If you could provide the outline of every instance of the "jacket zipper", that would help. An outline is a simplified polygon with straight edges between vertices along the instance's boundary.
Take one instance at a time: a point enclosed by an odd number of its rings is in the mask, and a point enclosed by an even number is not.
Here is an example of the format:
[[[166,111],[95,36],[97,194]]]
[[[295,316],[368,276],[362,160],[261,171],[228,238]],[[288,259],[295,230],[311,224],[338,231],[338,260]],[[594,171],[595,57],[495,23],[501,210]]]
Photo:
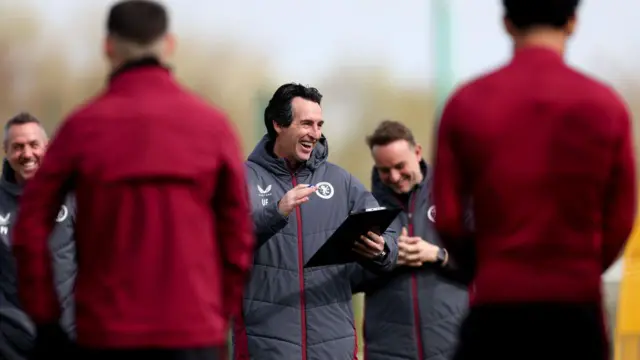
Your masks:
[[[424,359],[424,352],[422,340],[421,321],[418,292],[418,277],[415,271],[411,276],[411,296],[413,304],[414,320],[414,328],[416,341],[418,360]],[[414,194],[410,195],[408,214],[408,234],[410,237],[414,236],[413,213],[415,209],[415,202],[416,200]]]
[[[295,207],[297,226],[298,254],[298,266],[299,276],[300,296],[301,318],[301,344],[302,360],[307,360],[307,343],[306,320],[305,298],[304,285],[304,264],[303,241],[302,222],[300,206]],[[291,172],[293,189],[297,186],[297,181],[295,173]]]

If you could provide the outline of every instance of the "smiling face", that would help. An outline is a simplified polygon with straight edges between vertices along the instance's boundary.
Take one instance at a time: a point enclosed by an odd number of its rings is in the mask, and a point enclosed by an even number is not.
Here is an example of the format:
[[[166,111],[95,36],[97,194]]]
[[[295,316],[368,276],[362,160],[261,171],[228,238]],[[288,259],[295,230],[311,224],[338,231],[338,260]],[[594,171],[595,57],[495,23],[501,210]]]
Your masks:
[[[412,145],[407,140],[397,140],[385,145],[374,145],[371,151],[375,166],[382,182],[398,194],[402,194],[410,192],[415,186],[422,181],[423,177],[420,166],[422,156],[420,144]]]
[[[274,128],[277,133],[274,149],[276,155],[286,159],[293,163],[299,163],[307,161],[310,157],[313,150],[322,134],[322,127],[324,123],[322,119],[322,111],[321,107],[318,103],[299,97],[295,97],[292,101],[292,106],[293,118],[291,124],[287,127],[283,127],[274,122]]]
[[[39,167],[43,158],[47,144],[47,137],[43,128],[37,123],[13,124],[7,131],[4,147],[5,151],[5,155],[11,167],[15,173],[16,180],[19,184],[31,178],[35,173]]]

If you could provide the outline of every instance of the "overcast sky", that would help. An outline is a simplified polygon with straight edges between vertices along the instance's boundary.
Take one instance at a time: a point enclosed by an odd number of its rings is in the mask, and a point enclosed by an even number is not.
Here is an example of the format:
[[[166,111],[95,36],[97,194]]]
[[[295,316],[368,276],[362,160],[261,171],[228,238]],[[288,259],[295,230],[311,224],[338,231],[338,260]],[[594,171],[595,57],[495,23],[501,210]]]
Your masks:
[[[392,69],[397,80],[408,85],[426,85],[433,77],[432,19],[431,10],[433,0],[267,0],[164,0],[172,12],[174,28],[180,36],[209,37],[214,45],[217,40],[234,38],[267,54],[274,66],[273,75],[275,81],[295,80],[311,84],[338,63],[351,66],[386,65]],[[580,15],[582,21],[577,35],[570,48],[569,59],[573,64],[610,81],[624,80],[621,74],[640,70],[640,23],[636,20],[640,12],[640,1],[622,0],[584,0]],[[453,64],[456,79],[466,79],[507,59],[510,53],[509,43],[500,26],[501,9],[499,0],[449,0],[453,15]],[[112,0],[0,0],[4,3],[31,2],[42,11],[49,26],[62,27],[73,26],[90,7],[104,13]],[[1,18],[12,14],[0,14]]]

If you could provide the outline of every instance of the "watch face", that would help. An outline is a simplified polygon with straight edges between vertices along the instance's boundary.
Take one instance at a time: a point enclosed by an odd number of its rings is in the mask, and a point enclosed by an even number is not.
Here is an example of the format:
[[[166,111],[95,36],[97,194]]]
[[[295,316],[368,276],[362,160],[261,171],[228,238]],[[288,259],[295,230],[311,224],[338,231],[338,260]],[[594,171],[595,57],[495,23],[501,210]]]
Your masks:
[[[444,249],[440,248],[438,252],[438,261],[442,262],[445,261],[446,255]]]

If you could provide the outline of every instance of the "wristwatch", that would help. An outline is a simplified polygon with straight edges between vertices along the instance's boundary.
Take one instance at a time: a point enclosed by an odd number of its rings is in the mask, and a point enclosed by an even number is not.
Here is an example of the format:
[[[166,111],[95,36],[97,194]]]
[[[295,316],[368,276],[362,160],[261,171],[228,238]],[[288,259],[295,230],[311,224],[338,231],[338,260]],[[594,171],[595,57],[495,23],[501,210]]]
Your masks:
[[[440,247],[438,250],[436,261],[436,265],[437,264],[441,266],[445,266],[447,262],[448,258],[448,253],[446,250],[446,249]]]

